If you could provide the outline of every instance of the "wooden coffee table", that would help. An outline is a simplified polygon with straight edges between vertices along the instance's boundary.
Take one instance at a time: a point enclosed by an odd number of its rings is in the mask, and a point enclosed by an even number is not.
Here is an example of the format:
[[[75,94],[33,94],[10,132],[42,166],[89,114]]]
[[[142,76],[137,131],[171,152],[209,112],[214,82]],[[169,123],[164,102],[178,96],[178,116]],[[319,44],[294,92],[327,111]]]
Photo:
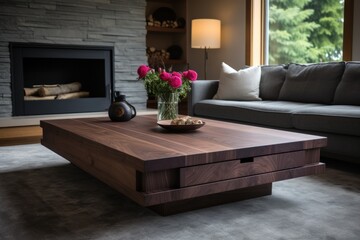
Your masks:
[[[166,215],[227,202],[257,197],[271,194],[272,182],[325,172],[325,164],[319,163],[320,155],[320,148],[326,146],[326,138],[322,137],[232,123],[203,119],[207,123],[204,127],[192,132],[179,133],[169,132],[156,125],[156,116],[150,115],[143,115],[135,118],[128,122],[112,122],[107,118],[98,118],[55,120],[41,121],[43,132],[42,144],[67,159],[75,165],[114,188],[142,206],[151,208],[160,214]]]

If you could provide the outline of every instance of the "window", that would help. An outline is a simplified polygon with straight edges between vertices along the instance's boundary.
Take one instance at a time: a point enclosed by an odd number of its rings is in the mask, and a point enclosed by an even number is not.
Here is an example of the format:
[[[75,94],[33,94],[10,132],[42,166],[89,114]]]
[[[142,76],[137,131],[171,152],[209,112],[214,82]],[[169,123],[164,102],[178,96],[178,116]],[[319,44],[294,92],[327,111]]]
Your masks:
[[[246,61],[248,65],[263,64],[276,64],[294,62],[302,63],[351,60],[352,42],[352,30],[353,0],[269,0],[265,1],[257,0],[248,0],[247,3],[247,26],[248,30],[247,57]],[[258,54],[254,49],[261,49],[262,54]],[[259,12],[261,17],[259,22]],[[257,20],[253,17],[257,16]]]

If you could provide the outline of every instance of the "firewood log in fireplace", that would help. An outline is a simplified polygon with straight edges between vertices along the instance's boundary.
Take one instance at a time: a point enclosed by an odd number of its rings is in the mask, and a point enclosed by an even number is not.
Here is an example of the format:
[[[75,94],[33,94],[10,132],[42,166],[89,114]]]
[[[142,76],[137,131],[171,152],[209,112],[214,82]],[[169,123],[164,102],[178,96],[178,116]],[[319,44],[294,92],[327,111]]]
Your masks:
[[[24,88],[24,96],[31,96],[38,95],[38,93],[39,87],[34,87],[32,88]]]
[[[57,95],[55,99],[58,100],[65,99],[69,99],[78,98],[87,97],[89,96],[89,92],[81,91],[80,92],[66,93]]]
[[[82,91],[80,92],[76,92],[70,93],[60,94],[56,96],[55,95],[49,96],[39,97],[41,96],[24,96],[24,100],[27,101],[47,100],[57,100],[70,99],[87,97],[91,94],[88,92]]]
[[[57,97],[55,96],[47,96],[43,97],[35,96],[24,96],[24,100],[26,101],[30,101],[45,100],[53,100]]]
[[[24,96],[39,96],[39,94],[38,90],[42,87],[57,87],[60,85],[58,84],[54,84],[52,85],[34,85],[31,87],[25,87],[24,90]]]
[[[64,84],[59,84],[58,86],[52,87],[40,87],[40,89],[38,91],[39,96],[43,97],[46,96],[56,95],[68,93],[76,92],[80,91],[81,87],[81,83],[79,82],[72,82],[74,83]]]
[[[48,87],[57,87],[62,84],[49,84],[51,85],[47,84],[43,84],[45,85],[33,85],[33,88]]]

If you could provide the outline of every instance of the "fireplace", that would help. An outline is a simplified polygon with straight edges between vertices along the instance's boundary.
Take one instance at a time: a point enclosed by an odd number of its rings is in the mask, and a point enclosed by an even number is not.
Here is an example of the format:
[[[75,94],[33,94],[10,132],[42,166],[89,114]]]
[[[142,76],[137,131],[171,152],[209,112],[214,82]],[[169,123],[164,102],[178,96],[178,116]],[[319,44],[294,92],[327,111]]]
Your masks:
[[[110,106],[113,87],[113,80],[114,76],[113,71],[113,47],[92,46],[59,45],[51,44],[17,43],[10,43],[11,60],[13,116],[48,114],[91,112],[105,111]]]

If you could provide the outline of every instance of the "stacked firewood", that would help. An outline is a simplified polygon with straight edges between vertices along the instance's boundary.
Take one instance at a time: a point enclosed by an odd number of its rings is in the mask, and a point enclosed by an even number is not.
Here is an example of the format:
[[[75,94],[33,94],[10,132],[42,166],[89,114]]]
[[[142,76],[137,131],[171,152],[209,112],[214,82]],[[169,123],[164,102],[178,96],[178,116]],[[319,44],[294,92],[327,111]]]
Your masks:
[[[30,88],[24,88],[24,100],[26,101],[37,100],[50,100],[71,99],[76,98],[87,97],[89,96],[89,92],[85,91],[81,91],[81,83],[77,82],[72,82],[74,83],[65,84],[43,85],[34,85]]]
[[[152,27],[156,27],[173,28],[178,28],[179,26],[178,21],[171,20],[159,21],[154,19],[153,16],[154,15],[149,15],[147,19],[147,25]]]

